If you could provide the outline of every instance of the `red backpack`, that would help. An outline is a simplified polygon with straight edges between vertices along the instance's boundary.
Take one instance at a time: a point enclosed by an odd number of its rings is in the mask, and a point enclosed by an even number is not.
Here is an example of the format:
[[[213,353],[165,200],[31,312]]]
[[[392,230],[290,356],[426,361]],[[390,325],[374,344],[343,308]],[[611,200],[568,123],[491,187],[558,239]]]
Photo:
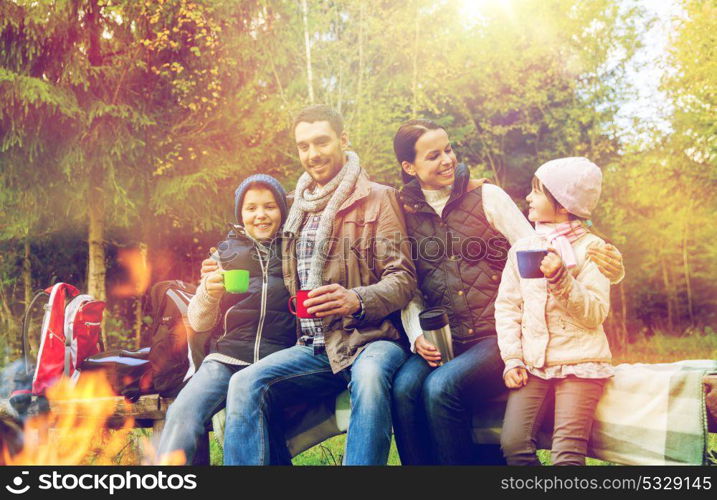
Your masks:
[[[79,367],[83,360],[103,350],[100,332],[102,316],[106,302],[94,300],[90,295],[81,294],[77,288],[66,283],[58,283],[37,294],[33,299],[33,303],[43,297],[50,296],[44,307],[45,310],[40,337],[40,341],[34,375],[32,381],[32,394],[44,395],[45,391],[63,375],[74,380],[79,376]],[[26,366],[28,366],[28,339],[29,321],[26,313],[23,329],[23,348]]]

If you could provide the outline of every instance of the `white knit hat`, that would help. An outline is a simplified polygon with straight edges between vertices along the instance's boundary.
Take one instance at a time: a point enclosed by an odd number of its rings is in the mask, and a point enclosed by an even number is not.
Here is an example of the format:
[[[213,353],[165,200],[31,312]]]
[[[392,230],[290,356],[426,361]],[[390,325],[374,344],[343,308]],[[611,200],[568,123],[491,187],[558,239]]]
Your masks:
[[[585,157],[570,157],[552,160],[541,165],[535,173],[535,175],[559,203],[571,213],[582,218],[589,218],[599,199],[601,191],[602,174],[600,168]]]

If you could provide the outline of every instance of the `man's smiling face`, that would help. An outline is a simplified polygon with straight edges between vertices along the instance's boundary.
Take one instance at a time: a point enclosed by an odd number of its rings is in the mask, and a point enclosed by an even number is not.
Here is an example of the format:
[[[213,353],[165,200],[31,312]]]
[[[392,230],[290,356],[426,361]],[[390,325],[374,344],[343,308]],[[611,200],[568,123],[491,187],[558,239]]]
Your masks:
[[[324,186],[334,178],[343,167],[345,162],[344,148],[348,145],[347,133],[343,132],[338,136],[328,121],[317,121],[315,122],[299,122],[295,128],[295,138],[301,164],[305,170],[319,186]]]

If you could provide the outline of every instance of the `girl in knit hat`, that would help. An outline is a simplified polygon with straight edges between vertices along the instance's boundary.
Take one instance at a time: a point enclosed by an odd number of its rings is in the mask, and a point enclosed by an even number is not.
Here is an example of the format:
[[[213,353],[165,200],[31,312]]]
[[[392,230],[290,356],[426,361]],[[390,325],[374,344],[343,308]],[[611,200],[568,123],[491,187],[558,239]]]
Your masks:
[[[209,354],[169,408],[157,455],[161,462],[172,452],[181,451],[186,462],[191,464],[199,436],[205,432],[206,422],[224,406],[231,377],[242,369],[272,353],[296,344],[295,320],[286,307],[289,295],[284,283],[282,271],[280,232],[287,215],[286,193],[278,181],[269,175],[257,174],[246,178],[234,192],[235,223],[226,240],[217,245],[218,251],[202,263],[202,278],[196,294],[189,303],[187,315],[191,328],[198,332],[214,330],[218,337]],[[225,291],[221,270],[242,269],[249,271],[249,284],[246,293],[230,293]],[[278,457],[274,459],[282,464],[290,463],[290,457]]]
[[[605,245],[603,241],[589,231],[589,218],[599,199],[602,177],[600,169],[586,158],[574,157],[549,161],[536,170],[531,193],[527,196],[530,220],[535,222],[536,235],[517,241],[510,250],[495,305],[496,328],[501,356],[505,364],[503,378],[510,391],[501,438],[501,447],[509,465],[539,465],[536,450],[536,435],[551,400],[555,405],[552,462],[556,465],[584,465],[593,417],[606,380],[613,375],[610,349],[602,325],[608,314],[610,283],[589,257],[588,248]],[[544,279],[523,279],[518,272],[517,251],[548,249],[540,265]]]

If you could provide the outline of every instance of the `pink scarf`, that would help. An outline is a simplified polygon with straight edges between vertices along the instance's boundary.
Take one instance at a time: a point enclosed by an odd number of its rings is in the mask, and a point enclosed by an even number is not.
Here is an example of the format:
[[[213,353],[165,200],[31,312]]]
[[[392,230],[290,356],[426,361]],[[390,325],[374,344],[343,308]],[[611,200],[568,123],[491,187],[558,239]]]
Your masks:
[[[572,268],[576,266],[577,262],[575,254],[571,244],[572,243],[589,232],[578,219],[561,223],[546,223],[536,222],[535,229],[537,234],[544,237],[558,252],[567,268]]]

